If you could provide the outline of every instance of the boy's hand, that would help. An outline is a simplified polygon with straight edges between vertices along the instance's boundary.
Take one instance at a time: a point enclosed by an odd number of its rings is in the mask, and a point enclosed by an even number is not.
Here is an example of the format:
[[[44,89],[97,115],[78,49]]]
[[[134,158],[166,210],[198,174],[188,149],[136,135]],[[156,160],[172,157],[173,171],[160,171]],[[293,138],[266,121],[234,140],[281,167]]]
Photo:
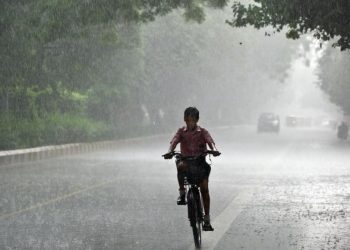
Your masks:
[[[222,154],[218,151],[213,151],[213,153],[212,153],[214,157],[216,157]]]
[[[169,152],[161,156],[165,157],[163,158],[166,159],[170,159],[174,156],[173,155],[172,153],[174,152]]]

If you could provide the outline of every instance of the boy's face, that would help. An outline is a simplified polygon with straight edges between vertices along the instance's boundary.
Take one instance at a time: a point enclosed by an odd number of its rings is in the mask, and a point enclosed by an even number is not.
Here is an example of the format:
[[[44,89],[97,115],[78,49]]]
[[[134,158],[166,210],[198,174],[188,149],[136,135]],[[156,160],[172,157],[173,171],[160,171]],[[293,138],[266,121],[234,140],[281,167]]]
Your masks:
[[[191,116],[188,116],[184,118],[184,120],[188,129],[191,130],[193,130],[197,125],[198,119],[195,118]]]

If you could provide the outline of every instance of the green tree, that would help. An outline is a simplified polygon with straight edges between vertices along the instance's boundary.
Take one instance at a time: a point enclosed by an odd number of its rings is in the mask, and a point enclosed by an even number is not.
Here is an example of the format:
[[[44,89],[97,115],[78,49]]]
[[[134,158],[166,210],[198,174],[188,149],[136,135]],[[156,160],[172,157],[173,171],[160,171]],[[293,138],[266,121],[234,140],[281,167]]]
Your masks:
[[[273,27],[275,32],[279,32],[287,28],[286,37],[296,39],[302,34],[313,32],[315,37],[323,41],[327,41],[336,37],[337,41],[333,45],[338,47],[342,50],[350,49],[350,2],[346,0],[338,0],[334,1],[326,0],[309,0],[305,1],[301,0],[254,0],[254,3],[245,4],[240,1],[236,1],[232,6],[234,18],[227,22],[234,27],[243,27],[247,25],[251,25],[258,29],[269,26]]]
[[[319,72],[320,80],[320,85],[323,90],[329,95],[331,101],[341,107],[345,115],[350,115],[350,83],[349,85],[350,74],[348,69],[350,64],[350,54],[348,51],[344,52],[335,51],[330,48],[327,48],[325,54],[320,62],[320,68]]]
[[[47,108],[55,107],[59,109],[59,103],[65,103],[57,89],[57,83],[70,91],[86,90],[96,83],[96,74],[101,71],[107,61],[111,59],[117,50],[137,46],[137,24],[154,20],[158,16],[164,15],[175,9],[182,9],[184,17],[188,20],[193,20],[200,22],[204,20],[204,6],[217,7],[226,6],[227,0],[186,0],[161,1],[125,0],[121,1],[107,0],[98,1],[72,0],[57,1],[53,0],[46,1],[42,0],[16,1],[5,0],[0,2],[0,54],[1,60],[0,74],[1,100],[5,105],[1,108],[3,112],[12,112],[18,106],[18,102],[10,102],[16,99],[16,88],[24,89],[28,88],[32,90],[36,88],[51,89],[50,98],[45,98],[52,103],[47,103]],[[35,110],[16,109],[29,114],[38,113],[34,105],[24,106]],[[27,103],[32,97],[21,94],[21,102]]]
[[[255,41],[255,32],[251,29],[243,35],[238,29],[228,36],[232,29],[224,23],[227,13],[212,9],[224,7],[228,1],[218,0],[184,0],[162,1],[124,0],[120,1],[108,0],[97,1],[73,0],[43,0],[15,1],[5,0],[0,2],[0,58],[0,98],[2,114],[7,113],[9,119],[1,119],[0,129],[7,128],[0,135],[0,139],[12,148],[52,143],[60,143],[110,137],[117,134],[125,136],[140,126],[146,112],[150,117],[151,123],[161,124],[165,129],[174,124],[177,112],[182,112],[173,104],[190,105],[195,104],[207,112],[213,123],[219,118],[238,117],[243,120],[248,114],[272,94],[276,94],[276,83],[283,79],[295,46],[290,43],[281,43],[278,36],[271,44],[265,40]],[[211,107],[207,105],[210,100],[217,104]],[[278,53],[270,53],[272,45]]]

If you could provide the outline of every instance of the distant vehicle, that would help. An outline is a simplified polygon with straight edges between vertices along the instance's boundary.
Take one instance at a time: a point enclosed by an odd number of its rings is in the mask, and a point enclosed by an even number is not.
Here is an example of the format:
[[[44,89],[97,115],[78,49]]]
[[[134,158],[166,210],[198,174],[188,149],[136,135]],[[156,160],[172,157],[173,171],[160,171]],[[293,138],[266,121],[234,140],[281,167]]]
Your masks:
[[[345,140],[348,138],[348,132],[349,128],[347,124],[344,122],[342,122],[338,127],[337,131],[337,135],[338,139]]]
[[[258,133],[263,132],[273,132],[278,133],[280,130],[280,121],[279,116],[273,113],[261,113],[258,120],[257,131]]]
[[[287,127],[296,127],[298,123],[297,120],[298,120],[296,116],[287,116],[285,122]]]

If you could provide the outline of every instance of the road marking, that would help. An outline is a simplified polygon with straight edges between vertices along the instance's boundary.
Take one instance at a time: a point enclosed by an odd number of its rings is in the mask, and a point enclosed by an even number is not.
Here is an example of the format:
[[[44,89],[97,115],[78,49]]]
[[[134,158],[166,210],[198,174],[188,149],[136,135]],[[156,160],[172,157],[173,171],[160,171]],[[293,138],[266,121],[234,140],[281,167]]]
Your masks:
[[[13,212],[1,215],[0,216],[0,220],[8,218],[26,212],[40,208],[57,202],[71,197],[84,192],[102,187],[103,186],[110,184],[117,181],[117,180],[121,178],[115,178],[109,181],[96,184],[79,190],[69,193],[65,194],[53,199],[46,201],[47,202],[38,203],[32,206]]]
[[[232,201],[219,216],[216,217],[212,222],[215,230],[212,232],[202,232],[202,245],[201,249],[209,250],[214,249],[217,244],[226,232],[230,227],[232,223],[242,211],[246,207],[247,202],[251,200],[253,193],[253,189],[249,189],[241,192]],[[188,249],[195,249],[195,245],[193,243]]]
[[[234,199],[232,201],[219,216],[214,219],[212,223],[215,230],[212,232],[203,232],[202,237],[202,245],[201,249],[210,250],[214,249],[217,244],[221,239],[230,227],[232,223],[242,211],[246,207],[247,203],[251,200],[255,188],[251,187],[239,193],[239,195]],[[269,165],[276,165],[280,163],[285,157],[290,149],[293,145],[293,143],[289,143],[287,146],[282,149],[277,156],[273,158]],[[195,249],[195,245],[193,243],[189,249]]]

